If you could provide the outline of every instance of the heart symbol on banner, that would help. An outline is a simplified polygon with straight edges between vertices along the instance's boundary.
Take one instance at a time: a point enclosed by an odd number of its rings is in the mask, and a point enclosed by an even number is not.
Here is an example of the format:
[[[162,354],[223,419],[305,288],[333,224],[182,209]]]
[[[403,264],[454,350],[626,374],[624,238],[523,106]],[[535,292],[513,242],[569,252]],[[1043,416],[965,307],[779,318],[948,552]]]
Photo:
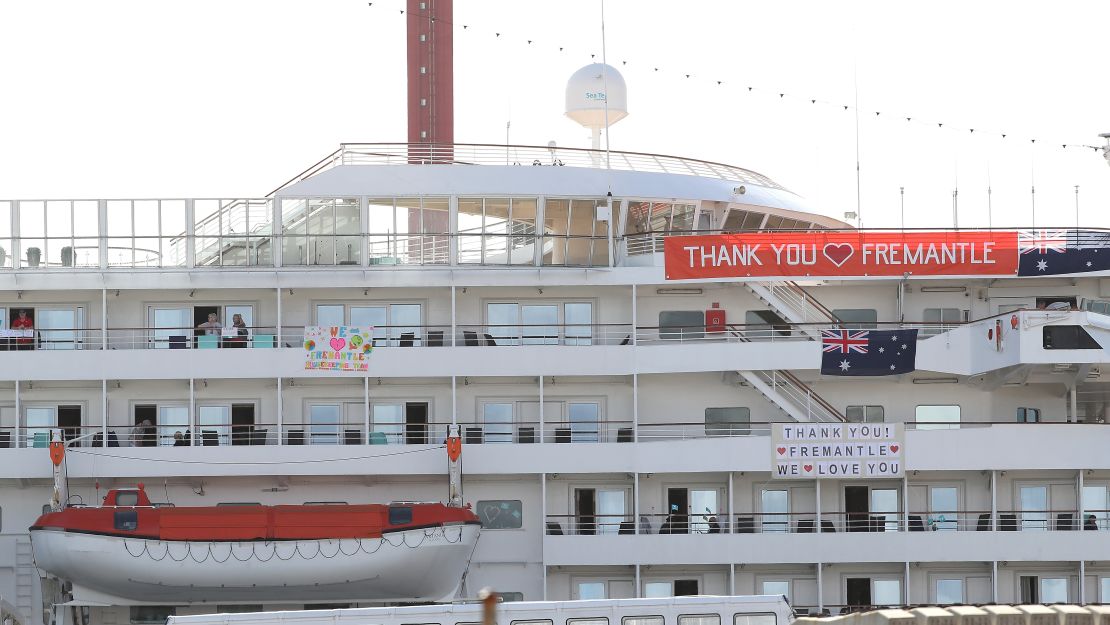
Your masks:
[[[838,244],[830,243],[826,243],[823,249],[823,255],[838,267],[842,267],[854,253],[854,249],[852,245],[848,243],[842,243]]]
[[[784,447],[779,447],[775,450],[779,453],[778,454],[782,455],[785,454],[786,450],[786,448]]]
[[[890,449],[892,453],[896,453],[900,449],[899,445],[895,444],[890,446]]]
[[[330,341],[330,345],[333,350],[338,351],[342,350],[346,345],[346,339],[340,338],[332,338]]]
[[[810,465],[808,464],[803,466],[805,472],[811,472],[813,468],[813,465]]]

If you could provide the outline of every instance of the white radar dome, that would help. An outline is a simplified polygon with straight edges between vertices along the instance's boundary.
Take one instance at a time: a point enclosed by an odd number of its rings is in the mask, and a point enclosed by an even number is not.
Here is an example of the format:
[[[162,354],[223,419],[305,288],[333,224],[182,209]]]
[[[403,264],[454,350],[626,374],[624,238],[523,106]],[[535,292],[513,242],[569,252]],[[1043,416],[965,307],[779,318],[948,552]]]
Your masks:
[[[592,129],[603,129],[606,125],[606,104],[608,109],[608,124],[611,125],[627,116],[627,90],[625,82],[620,73],[613,67],[602,63],[594,63],[586,66],[576,71],[568,81],[566,89],[566,115],[583,126]]]

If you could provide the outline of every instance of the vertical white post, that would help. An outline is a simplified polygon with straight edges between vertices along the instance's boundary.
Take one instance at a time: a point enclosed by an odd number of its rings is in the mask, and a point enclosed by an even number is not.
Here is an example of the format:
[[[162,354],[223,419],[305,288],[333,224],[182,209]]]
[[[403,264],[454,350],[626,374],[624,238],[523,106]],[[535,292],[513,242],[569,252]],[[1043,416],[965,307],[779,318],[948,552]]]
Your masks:
[[[640,534],[640,496],[639,473],[634,471],[633,476],[633,507],[634,517],[633,522],[634,530],[634,534]]]
[[[818,612],[823,614],[824,610],[823,578],[823,562],[817,562],[816,565],[817,592],[818,596]]]
[[[908,475],[904,474],[902,482],[902,508],[901,531],[909,531],[909,492]],[[959,529],[959,514],[957,514],[957,529]]]
[[[191,269],[195,267],[195,225],[194,200],[190,199],[185,199],[185,215],[186,221],[185,225],[186,263],[186,268]]]
[[[631,321],[632,325],[631,332],[631,345],[637,345],[637,288],[636,284],[632,284],[631,311]]]
[[[107,234],[108,230],[107,217],[107,200],[98,200],[98,236],[97,240],[98,248],[98,265],[100,269],[107,269],[108,265],[108,249]],[[163,258],[159,258],[159,263],[163,262]],[[161,237],[158,242],[161,246]]]
[[[451,301],[451,316],[450,339],[449,345],[453,347],[456,346],[457,323],[456,310],[456,288],[453,284],[450,289]]]
[[[612,193],[610,190],[607,195],[608,218],[607,225],[608,267],[614,267],[614,227],[615,221],[613,213],[613,198]]]
[[[1077,407],[1077,385],[1073,384],[1070,390],[1070,411],[1071,421],[1077,423],[1079,422]]]
[[[279,285],[276,289],[276,322],[277,324],[275,338],[275,343],[274,347],[280,349],[284,344],[282,334],[282,324],[283,320],[282,315],[282,299],[281,288]]]
[[[541,373],[539,377],[539,417],[538,421],[539,435],[538,441],[543,444],[545,440],[544,433],[545,428],[544,407],[544,377]]]
[[[14,380],[14,386],[15,390],[14,397],[17,430],[16,431],[16,445],[18,448],[21,438],[19,434],[21,430],[26,437],[26,422],[22,413],[21,398],[21,380]],[[107,445],[107,440],[104,444]]]
[[[277,393],[276,397],[277,401],[277,416],[276,420],[277,438],[277,445],[284,445],[283,410],[283,378],[279,377],[277,379]]]
[[[639,442],[639,430],[638,407],[638,373],[632,373],[633,391],[633,442]]]
[[[731,519],[735,518],[734,501],[734,476],[731,470],[728,475],[727,510],[727,515],[723,519],[718,517],[718,523],[722,530],[731,533],[732,524]]]
[[[364,436],[365,444],[370,444],[371,413],[369,383],[369,377],[364,377],[364,399],[363,406]]]
[[[991,530],[994,531],[999,529],[999,525],[997,503],[997,471],[993,470],[991,472],[990,486],[991,494]],[[994,599],[997,603],[997,594]]]
[[[1085,485],[1085,471],[1081,468],[1078,472],[1077,487],[1077,516],[1078,516],[1075,527],[1080,531],[1084,531],[1085,517],[1085,509],[1083,499],[1083,493]]]
[[[195,379],[190,376],[189,383],[189,407],[189,430],[191,434],[191,439],[190,443],[192,446],[196,446],[199,439],[196,425],[195,404]]]
[[[821,479],[815,479],[815,526],[814,531],[818,533],[822,531],[821,524],[822,526],[822,509],[821,500],[822,496],[821,483]]]
[[[991,578],[992,584],[992,603],[999,604],[998,587],[998,561],[992,561],[992,574]]]
[[[546,537],[547,533],[546,527],[547,513],[546,482],[546,473],[541,473],[541,504],[542,516],[544,520],[543,531],[543,536]],[[542,598],[545,602],[547,599],[547,569],[545,556],[545,552],[543,545],[546,539],[541,540],[541,561],[543,589]]]
[[[903,596],[903,602],[906,606],[912,603],[910,597],[910,562],[907,560],[904,564]]]
[[[1079,604],[1086,604],[1085,573],[1085,560],[1079,560]]]
[[[102,439],[104,447],[108,447],[108,414],[107,379],[102,379],[102,396],[101,400],[102,418]]]
[[[448,245],[448,265],[453,266],[457,264],[458,258],[458,209],[457,196],[452,195],[449,200],[449,221],[448,228],[449,232]]]
[[[107,344],[108,340],[107,336],[108,332],[107,309],[107,289],[102,289],[102,300],[101,323],[101,350],[107,350]],[[138,345],[131,345],[132,348],[138,347]]]
[[[641,568],[641,564],[635,564],[635,583],[636,587],[634,593],[634,598],[642,598]]]
[[[451,425],[458,425],[457,416],[457,378],[453,374],[451,377]]]
[[[733,596],[737,595],[736,594],[735,579],[735,563],[730,562],[729,569],[729,594]]]

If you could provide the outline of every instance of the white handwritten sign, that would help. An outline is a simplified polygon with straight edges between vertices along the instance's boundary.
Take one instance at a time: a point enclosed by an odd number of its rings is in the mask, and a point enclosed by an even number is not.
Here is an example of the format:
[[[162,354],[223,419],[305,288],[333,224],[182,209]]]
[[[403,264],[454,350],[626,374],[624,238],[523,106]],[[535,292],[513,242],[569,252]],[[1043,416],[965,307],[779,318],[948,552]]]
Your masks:
[[[904,426],[900,423],[776,423],[772,432],[772,476],[777,479],[816,479],[895,478],[902,477],[905,471]]]

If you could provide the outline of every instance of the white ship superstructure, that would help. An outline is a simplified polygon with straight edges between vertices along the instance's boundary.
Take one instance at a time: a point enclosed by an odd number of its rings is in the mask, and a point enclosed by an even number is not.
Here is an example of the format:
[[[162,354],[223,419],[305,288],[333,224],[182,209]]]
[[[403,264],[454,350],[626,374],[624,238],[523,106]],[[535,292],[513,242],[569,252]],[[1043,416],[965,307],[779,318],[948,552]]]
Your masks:
[[[52,493],[47,431],[60,428],[68,440],[69,502],[95,505],[108,488],[143,484],[154,501],[178,506],[433,501],[447,499],[444,439],[452,423],[463,433],[464,498],[485,522],[459,597],[489,586],[520,600],[626,598],[689,594],[785,594],[795,608],[836,611],[843,606],[973,602],[1110,602],[1110,460],[1106,427],[1110,281],[1105,272],[1041,277],[896,276],[755,277],[678,281],[665,279],[663,240],[698,234],[775,232],[790,236],[850,229],[759,174],[721,164],[657,155],[536,147],[349,144],[269,197],[240,199],[0,200],[2,323],[0,412],[0,596],[30,624],[43,620],[43,607],[67,600],[65,580],[45,579],[33,564],[28,531]],[[772,423],[902,425],[899,477],[775,478]],[[823,328],[918,330],[916,367],[906,374],[857,378],[820,375]],[[305,370],[304,326],[374,326],[374,346],[365,374]],[[77,617],[109,625],[221,610],[313,606],[312,596],[287,596],[287,601],[240,607],[213,603],[77,606]],[[213,313],[222,328],[201,327]]]

